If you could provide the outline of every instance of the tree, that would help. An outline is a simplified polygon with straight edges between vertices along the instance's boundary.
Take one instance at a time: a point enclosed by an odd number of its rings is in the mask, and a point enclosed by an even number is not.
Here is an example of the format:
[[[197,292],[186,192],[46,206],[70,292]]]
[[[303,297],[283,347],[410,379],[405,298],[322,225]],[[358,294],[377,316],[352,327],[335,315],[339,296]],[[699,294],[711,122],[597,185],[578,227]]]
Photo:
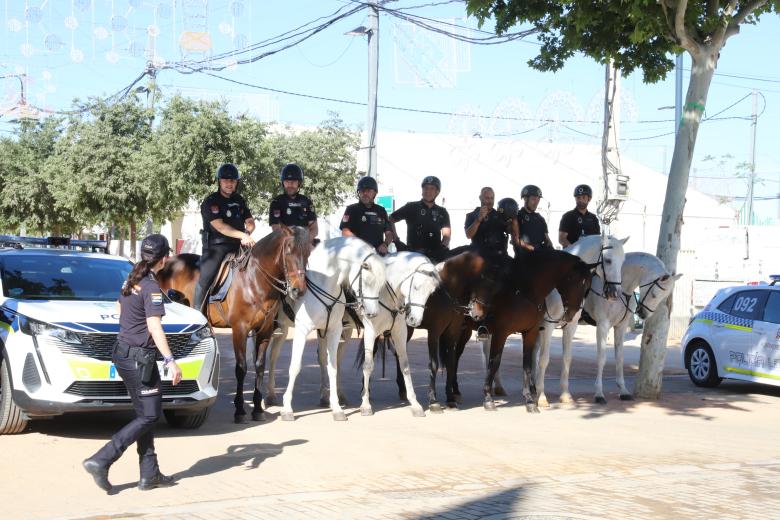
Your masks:
[[[46,162],[53,153],[62,130],[62,119],[51,117],[41,121],[22,121],[14,137],[0,140],[0,216],[4,230],[16,233],[23,227],[40,234],[50,231],[56,234],[74,231],[78,226],[67,211],[63,212],[56,205],[56,194],[52,189],[53,181],[52,176],[53,172],[44,170]]]
[[[467,11],[482,23],[491,16],[495,17],[497,33],[501,33],[517,23],[530,23],[538,32],[542,44],[539,54],[529,62],[531,66],[543,71],[560,69],[575,52],[581,52],[603,64],[613,60],[616,67],[627,74],[641,68],[645,82],[654,82],[663,78],[674,67],[670,55],[685,51],[690,55],[692,62],[690,79],[681,121],[678,130],[669,174],[656,254],[671,271],[675,271],[679,249],[686,190],[699,126],[706,104],[708,92],[721,50],[729,38],[739,33],[741,24],[756,24],[762,14],[778,11],[780,2],[767,0],[628,0],[610,2],[539,0],[467,0]],[[639,397],[657,399],[660,395],[672,301],[668,298],[663,309],[659,309],[647,322],[643,333],[639,375],[636,392]]]

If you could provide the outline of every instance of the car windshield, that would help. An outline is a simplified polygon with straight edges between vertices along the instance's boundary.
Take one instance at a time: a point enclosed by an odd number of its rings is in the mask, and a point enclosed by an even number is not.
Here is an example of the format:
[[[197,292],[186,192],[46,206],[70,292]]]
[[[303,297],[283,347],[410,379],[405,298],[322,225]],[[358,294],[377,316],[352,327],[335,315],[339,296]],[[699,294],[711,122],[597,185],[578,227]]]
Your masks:
[[[10,298],[44,300],[85,300],[114,301],[119,298],[119,292],[132,267],[131,263],[115,259],[90,256],[47,254],[34,255],[8,255],[0,261],[0,272],[2,279],[3,296]]]

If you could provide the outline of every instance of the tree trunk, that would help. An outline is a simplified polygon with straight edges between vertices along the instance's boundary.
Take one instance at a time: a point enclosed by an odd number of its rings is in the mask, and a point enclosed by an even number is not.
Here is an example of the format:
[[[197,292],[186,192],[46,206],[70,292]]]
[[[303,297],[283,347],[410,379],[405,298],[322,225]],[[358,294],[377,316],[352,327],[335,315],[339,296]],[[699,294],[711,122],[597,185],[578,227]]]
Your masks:
[[[680,243],[686,192],[697,133],[704,109],[711,81],[716,67],[719,48],[702,47],[700,53],[692,55],[692,69],[682,117],[677,133],[671,166],[669,174],[657,247],[657,255],[665,264],[669,272],[675,272]],[[635,392],[638,398],[659,399],[661,392],[663,369],[666,352],[672,305],[671,295],[647,321],[644,327],[640,356],[639,373]]]
[[[119,237],[118,252],[118,256],[124,256],[124,250],[125,228],[119,224],[116,228],[118,232]]]
[[[137,226],[135,218],[131,218],[130,223],[130,257],[133,261],[137,260],[136,255]]]

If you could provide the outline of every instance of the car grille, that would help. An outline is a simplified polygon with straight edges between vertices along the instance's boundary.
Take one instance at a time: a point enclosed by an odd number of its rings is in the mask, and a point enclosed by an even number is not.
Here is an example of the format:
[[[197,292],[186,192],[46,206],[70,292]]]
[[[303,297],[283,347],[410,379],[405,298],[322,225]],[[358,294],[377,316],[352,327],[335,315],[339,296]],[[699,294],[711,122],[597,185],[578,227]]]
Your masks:
[[[107,361],[111,360],[114,346],[117,338],[117,334],[101,333],[77,333],[82,344],[67,343],[58,339],[50,339],[51,343],[56,345],[59,350],[66,354],[85,356],[95,359]],[[191,334],[167,334],[166,337],[170,348],[175,358],[205,354],[212,350],[212,342],[209,338],[194,345],[189,343]],[[158,351],[156,359],[163,360],[161,355]]]
[[[81,397],[122,397],[129,398],[125,384],[121,381],[76,381],[69,386],[64,392]],[[198,382],[194,380],[184,380],[175,386],[168,381],[162,381],[162,392],[164,397],[169,396],[179,396],[186,395],[199,391]]]

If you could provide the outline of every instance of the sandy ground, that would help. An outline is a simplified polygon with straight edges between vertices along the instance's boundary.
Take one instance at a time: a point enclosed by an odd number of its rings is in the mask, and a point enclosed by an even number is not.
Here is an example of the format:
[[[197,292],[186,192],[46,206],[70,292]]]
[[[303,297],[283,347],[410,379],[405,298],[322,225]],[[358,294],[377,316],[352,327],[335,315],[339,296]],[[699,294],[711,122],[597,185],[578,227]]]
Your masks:
[[[111,518],[135,516],[219,518],[218,512],[233,506],[240,517],[255,518],[274,517],[257,500],[273,497],[300,497],[283,502],[298,509],[275,508],[278,517],[346,517],[351,509],[327,511],[329,493],[343,493],[342,505],[361,493],[427,489],[449,493],[510,482],[542,482],[571,475],[597,475],[596,480],[614,475],[641,477],[662,467],[713,467],[726,482],[729,464],[743,465],[762,460],[780,460],[778,446],[780,388],[728,382],[713,390],[694,388],[681,366],[678,347],[669,347],[663,399],[655,402],[618,400],[611,352],[605,373],[606,406],[592,404],[595,351],[595,329],[579,327],[571,387],[577,401],[574,406],[557,405],[560,347],[555,348],[546,386],[553,408],[530,415],[520,403],[520,347],[514,338],[504,356],[502,370],[509,395],[494,413],[484,411],[481,404],[482,363],[479,345],[471,341],[462,360],[460,378],[464,399],[461,409],[414,419],[407,405],[398,401],[392,364],[388,364],[387,379],[381,379],[381,361],[377,363],[372,391],[375,416],[364,417],[353,407],[359,405],[360,379],[352,365],[358,342],[350,341],[342,370],[350,406],[346,423],[333,422],[329,410],[319,407],[319,375],[313,341],[306,348],[303,372],[295,391],[296,422],[279,421],[279,407],[270,407],[266,422],[232,423],[234,388],[232,352],[228,335],[219,334],[222,354],[220,397],[204,427],[193,431],[171,429],[163,422],[158,425],[156,446],[163,471],[178,476],[178,486],[142,493],[135,488],[138,477],[137,458],[130,452],[112,467],[110,477],[118,493],[108,496],[99,491],[79,465],[129,419],[126,414],[78,414],[32,423],[25,433],[0,438],[0,458],[3,478],[0,495],[4,518]],[[424,406],[428,376],[424,336],[417,336],[409,347],[416,390]],[[630,334],[625,362],[631,387],[638,362],[639,338]],[[285,349],[277,382],[280,397],[286,383],[289,351]],[[387,504],[376,502],[376,517],[400,516],[398,508],[379,515]],[[322,498],[320,509],[306,511],[306,496]],[[665,510],[646,506],[650,518]],[[424,510],[413,501],[403,502],[413,510]],[[692,496],[707,492],[696,487],[690,489]],[[197,513],[209,504],[218,504],[206,513]],[[750,500],[743,493],[729,500]],[[250,400],[249,383],[244,394]]]

